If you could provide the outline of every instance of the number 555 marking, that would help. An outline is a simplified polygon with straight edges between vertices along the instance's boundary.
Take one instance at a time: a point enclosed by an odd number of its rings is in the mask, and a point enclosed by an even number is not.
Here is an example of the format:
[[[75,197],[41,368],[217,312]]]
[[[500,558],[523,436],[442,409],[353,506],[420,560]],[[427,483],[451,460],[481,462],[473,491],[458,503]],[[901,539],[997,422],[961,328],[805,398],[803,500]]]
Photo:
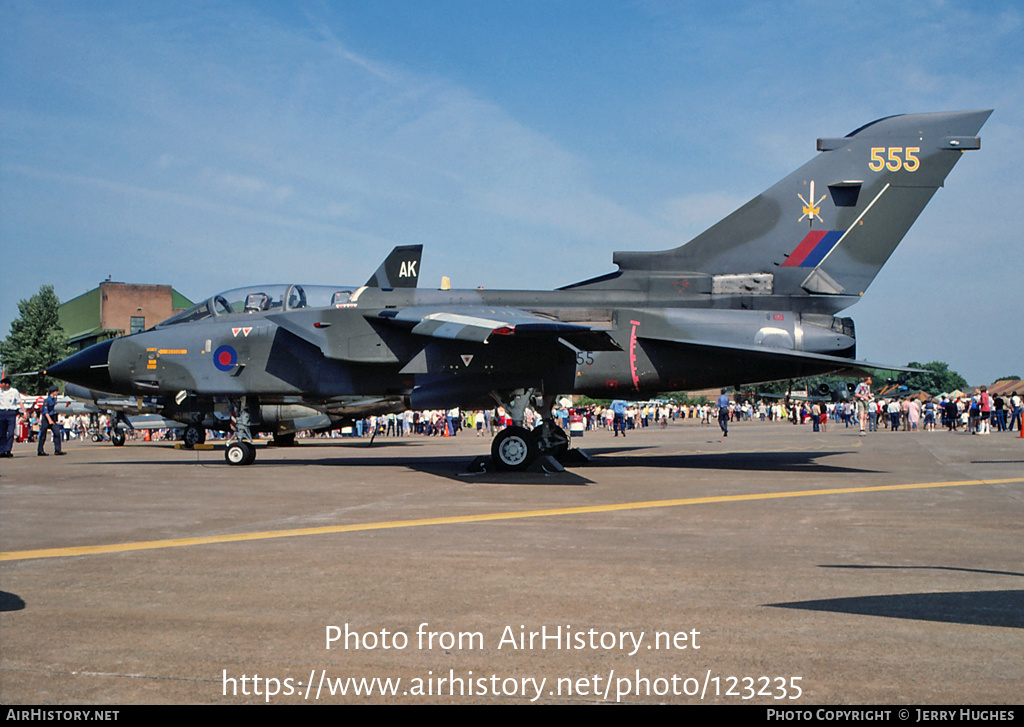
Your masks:
[[[902,169],[908,172],[914,172],[920,167],[920,161],[916,155],[921,151],[919,147],[873,147],[870,151],[869,169],[878,173],[884,169],[894,172],[900,171]]]

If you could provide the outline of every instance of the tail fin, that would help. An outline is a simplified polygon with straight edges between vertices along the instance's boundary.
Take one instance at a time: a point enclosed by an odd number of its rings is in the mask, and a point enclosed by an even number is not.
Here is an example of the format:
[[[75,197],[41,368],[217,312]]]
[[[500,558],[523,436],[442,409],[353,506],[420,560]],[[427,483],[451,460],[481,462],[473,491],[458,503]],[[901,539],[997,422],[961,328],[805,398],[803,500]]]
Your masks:
[[[722,295],[825,296],[834,299],[814,302],[817,309],[841,310],[862,295],[965,150],[981,148],[977,134],[992,110],[892,116],[874,121],[841,138],[817,140],[821,154],[683,246],[660,252],[615,252],[613,259],[621,272],[578,285],[594,284],[603,287],[637,287],[635,277],[642,275],[652,295],[674,289]]]
[[[396,246],[365,285],[366,287],[381,288],[415,288],[418,282],[419,268],[423,246],[419,245]]]

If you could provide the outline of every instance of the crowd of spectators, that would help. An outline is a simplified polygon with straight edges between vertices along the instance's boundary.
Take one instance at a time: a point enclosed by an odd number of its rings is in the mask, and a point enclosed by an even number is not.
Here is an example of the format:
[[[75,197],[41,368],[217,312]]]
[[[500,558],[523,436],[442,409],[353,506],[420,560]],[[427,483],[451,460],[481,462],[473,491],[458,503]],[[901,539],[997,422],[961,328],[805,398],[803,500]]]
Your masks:
[[[855,401],[819,401],[786,397],[779,400],[727,398],[727,407],[722,408],[716,403],[679,404],[659,401],[641,402],[616,401],[607,405],[591,404],[569,408],[558,406],[553,411],[557,424],[567,431],[571,430],[570,417],[583,432],[625,433],[679,422],[711,427],[725,421],[789,422],[795,425],[811,424],[814,431],[827,431],[829,426],[852,428],[860,425]],[[983,435],[993,432],[1020,431],[1022,423],[1022,396],[1015,391],[1009,396],[990,395],[983,386],[973,396],[872,396],[866,403],[866,431],[929,432],[941,428]],[[299,432],[298,437],[340,437],[473,436],[489,438],[511,423],[503,407],[479,411],[447,410],[409,411],[373,416],[354,421],[351,426],[320,432]],[[109,441],[113,419],[106,414],[60,415],[65,440]],[[35,442],[39,432],[40,411],[30,407],[23,418],[19,416],[15,440]],[[180,428],[128,431],[128,438],[170,440],[180,437]],[[533,409],[527,408],[523,422],[528,429],[540,425],[540,417]],[[225,437],[226,433],[209,430],[209,437]]]

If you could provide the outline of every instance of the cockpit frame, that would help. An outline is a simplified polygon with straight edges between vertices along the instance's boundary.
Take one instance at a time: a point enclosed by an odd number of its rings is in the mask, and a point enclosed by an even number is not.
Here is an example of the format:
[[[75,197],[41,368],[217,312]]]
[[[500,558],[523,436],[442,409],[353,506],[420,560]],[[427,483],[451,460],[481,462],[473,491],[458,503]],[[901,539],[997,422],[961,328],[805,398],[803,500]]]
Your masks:
[[[251,286],[224,291],[158,324],[156,328],[225,316],[256,314],[264,314],[310,308],[347,307],[353,295],[353,289],[343,286],[301,285],[297,284],[274,284]]]

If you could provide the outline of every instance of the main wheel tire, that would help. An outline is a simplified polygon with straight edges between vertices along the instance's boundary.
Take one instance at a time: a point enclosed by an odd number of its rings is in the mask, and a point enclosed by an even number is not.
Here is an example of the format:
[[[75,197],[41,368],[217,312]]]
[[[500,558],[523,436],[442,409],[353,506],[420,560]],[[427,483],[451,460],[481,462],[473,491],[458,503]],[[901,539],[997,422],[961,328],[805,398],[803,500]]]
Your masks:
[[[236,466],[249,465],[255,460],[255,448],[251,443],[242,441],[237,441],[229,444],[225,452],[226,461],[231,465]]]
[[[182,439],[184,446],[191,449],[195,446],[205,442],[206,435],[205,428],[193,424],[186,426]]]
[[[535,433],[519,426],[512,426],[504,429],[495,437],[492,443],[492,458],[498,469],[509,470],[522,470],[529,466],[536,458],[539,453],[538,441]]]
[[[119,429],[115,427],[111,431],[111,441],[114,446],[124,446],[126,439],[126,435],[123,430]]]

